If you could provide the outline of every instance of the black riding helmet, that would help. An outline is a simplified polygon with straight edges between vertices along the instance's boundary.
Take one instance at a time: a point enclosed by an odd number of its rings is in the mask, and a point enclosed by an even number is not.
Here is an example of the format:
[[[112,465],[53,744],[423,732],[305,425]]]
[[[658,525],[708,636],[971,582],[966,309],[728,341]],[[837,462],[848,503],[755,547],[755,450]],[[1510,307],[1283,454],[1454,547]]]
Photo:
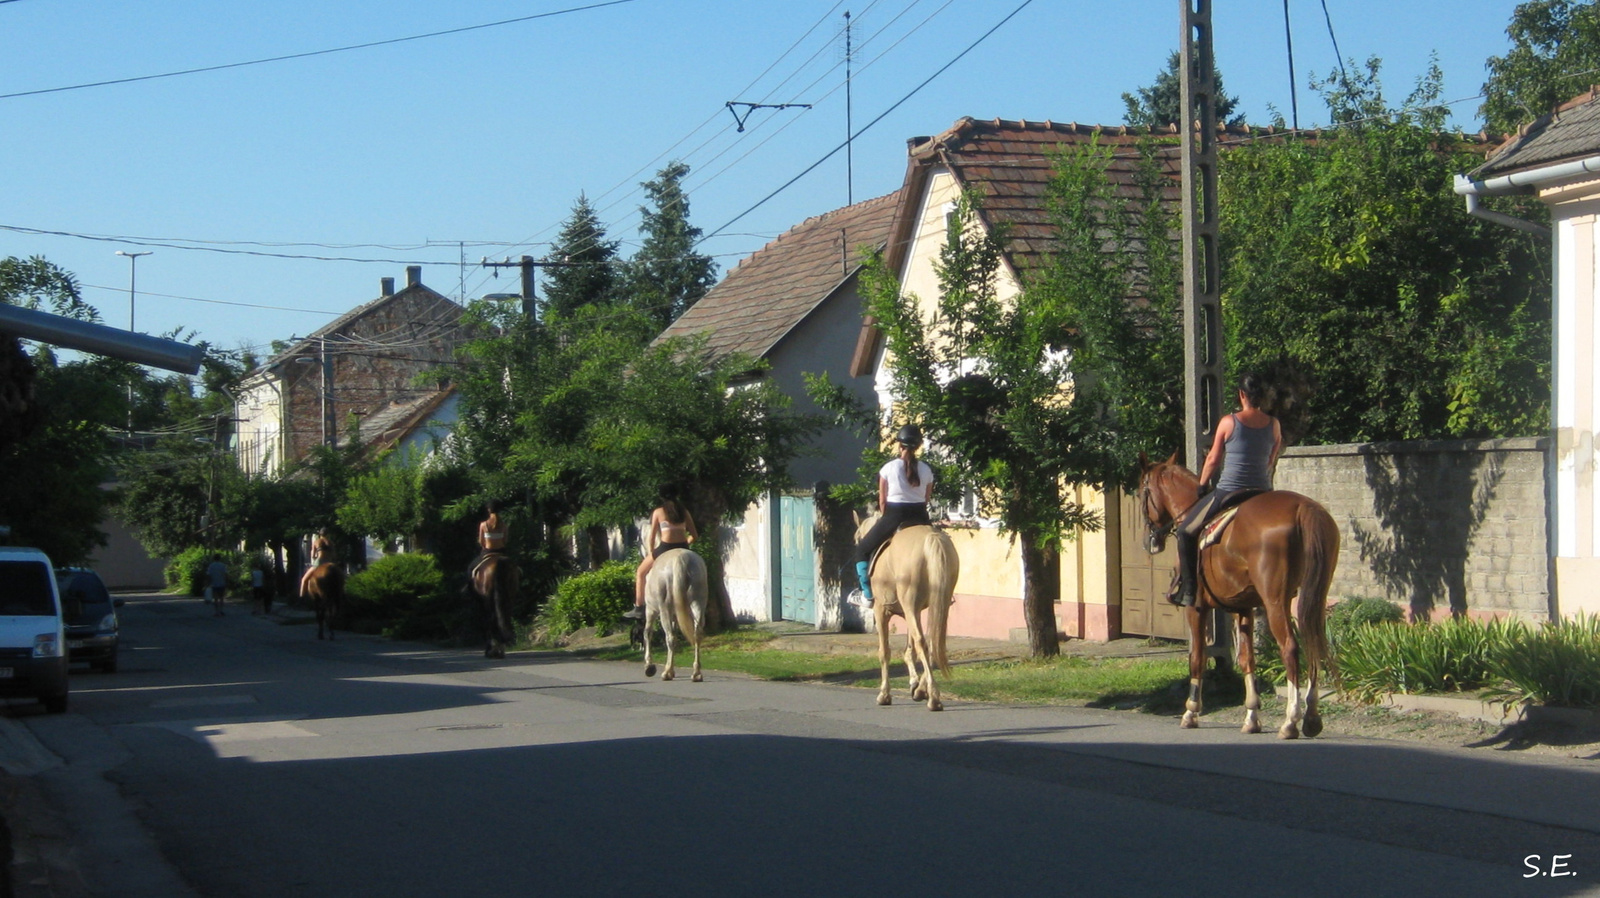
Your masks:
[[[897,440],[900,444],[914,448],[919,447],[923,440],[922,434],[919,428],[914,424],[906,424],[899,431],[897,435]]]

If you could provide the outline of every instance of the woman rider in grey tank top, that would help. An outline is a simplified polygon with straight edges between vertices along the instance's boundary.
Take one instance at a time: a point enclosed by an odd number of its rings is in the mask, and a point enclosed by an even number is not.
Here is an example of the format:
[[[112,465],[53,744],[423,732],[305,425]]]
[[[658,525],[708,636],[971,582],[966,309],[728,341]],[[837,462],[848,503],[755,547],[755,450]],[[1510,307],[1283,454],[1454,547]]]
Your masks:
[[[1176,604],[1192,605],[1196,593],[1199,533],[1208,517],[1233,494],[1241,490],[1269,490],[1273,488],[1273,474],[1277,457],[1281,449],[1281,430],[1277,419],[1258,408],[1265,397],[1265,384],[1257,375],[1247,374],[1241,378],[1239,392],[1240,411],[1223,419],[1216,429],[1216,436],[1201,473],[1202,489],[1210,482],[1220,463],[1221,471],[1215,490],[1201,496],[1185,514],[1176,529],[1180,585],[1177,594],[1168,597]]]

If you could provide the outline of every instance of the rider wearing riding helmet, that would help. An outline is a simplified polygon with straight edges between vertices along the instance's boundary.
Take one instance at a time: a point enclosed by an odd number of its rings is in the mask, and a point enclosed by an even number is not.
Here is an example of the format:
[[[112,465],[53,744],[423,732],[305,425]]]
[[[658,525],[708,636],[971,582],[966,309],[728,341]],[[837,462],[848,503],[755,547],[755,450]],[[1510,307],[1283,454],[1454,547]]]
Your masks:
[[[878,508],[880,516],[856,547],[856,566],[863,597],[870,608],[872,601],[869,573],[871,559],[881,545],[892,537],[901,526],[930,523],[927,505],[933,490],[933,470],[915,456],[923,438],[920,430],[915,424],[907,424],[900,429],[896,437],[900,447],[899,456],[881,466],[878,477]]]
[[[1178,548],[1180,585],[1178,593],[1168,597],[1175,604],[1190,606],[1194,604],[1197,587],[1198,546],[1199,534],[1209,516],[1225,504],[1231,495],[1242,490],[1272,490],[1276,459],[1282,449],[1281,427],[1277,419],[1260,408],[1266,397],[1266,382],[1256,374],[1248,373],[1241,376],[1238,394],[1240,411],[1222,418],[1216,427],[1213,445],[1207,455],[1200,477],[1201,495],[1176,525],[1175,535]],[[1219,468],[1221,475],[1213,491],[1204,492]]]

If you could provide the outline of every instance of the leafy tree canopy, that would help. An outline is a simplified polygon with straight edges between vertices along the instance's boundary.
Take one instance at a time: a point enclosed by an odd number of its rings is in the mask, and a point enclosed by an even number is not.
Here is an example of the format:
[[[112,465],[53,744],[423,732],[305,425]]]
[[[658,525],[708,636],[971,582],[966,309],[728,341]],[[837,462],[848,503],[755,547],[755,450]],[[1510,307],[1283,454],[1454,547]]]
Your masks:
[[[1371,59],[1363,76],[1324,83],[1335,119],[1364,123],[1311,141],[1259,142],[1222,153],[1220,212],[1223,302],[1230,370],[1236,374],[1290,359],[1317,387],[1305,438],[1320,443],[1526,435],[1540,432],[1547,421],[1550,335],[1548,249],[1537,238],[1468,216],[1452,189],[1452,175],[1479,165],[1482,156],[1437,130],[1438,69],[1433,67],[1405,104],[1421,114],[1385,109],[1378,86],[1379,63]],[[1543,214],[1533,203],[1514,211],[1525,218]]]
[[[1490,134],[1513,133],[1522,125],[1552,111],[1557,105],[1578,95],[1600,80],[1600,6],[1592,0],[1532,0],[1518,4],[1506,32],[1513,46],[1504,56],[1492,57],[1486,63],[1489,76],[1483,87],[1485,100],[1479,111]]]

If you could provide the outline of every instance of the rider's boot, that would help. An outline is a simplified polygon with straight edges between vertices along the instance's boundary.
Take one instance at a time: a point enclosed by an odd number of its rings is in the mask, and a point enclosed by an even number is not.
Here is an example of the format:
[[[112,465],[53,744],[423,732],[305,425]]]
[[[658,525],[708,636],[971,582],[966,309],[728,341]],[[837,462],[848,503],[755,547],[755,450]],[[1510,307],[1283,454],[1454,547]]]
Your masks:
[[[645,615],[643,606],[637,604],[621,616],[625,619],[632,620],[643,620]]]
[[[866,561],[858,561],[856,565],[856,569],[863,598],[865,599],[867,607],[872,607],[873,597],[870,584],[870,563]]]

